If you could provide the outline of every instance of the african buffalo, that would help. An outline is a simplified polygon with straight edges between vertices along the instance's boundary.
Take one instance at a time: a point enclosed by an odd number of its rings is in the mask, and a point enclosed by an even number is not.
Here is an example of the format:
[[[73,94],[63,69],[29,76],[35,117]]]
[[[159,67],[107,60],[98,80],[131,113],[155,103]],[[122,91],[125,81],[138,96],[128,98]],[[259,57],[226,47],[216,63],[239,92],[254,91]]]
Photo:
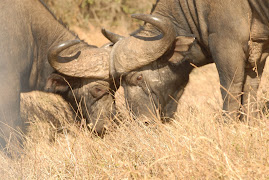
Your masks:
[[[269,52],[269,0],[238,0],[234,1],[220,0],[157,0],[153,9],[151,15],[133,15],[134,18],[145,21],[146,24],[126,38],[112,33],[103,29],[103,34],[108,38],[115,43],[111,55],[110,64],[111,72],[115,75],[125,75],[129,73],[124,79],[125,93],[129,104],[133,104],[134,111],[144,112],[147,105],[151,107],[150,102],[149,91],[152,95],[153,105],[158,107],[158,102],[162,109],[170,109],[174,110],[176,105],[175,101],[180,97],[184,88],[188,81],[188,76],[192,69],[190,63],[198,67],[211,63],[215,63],[219,74],[223,104],[223,110],[234,119],[238,117],[240,108],[244,109],[244,105],[249,101],[253,104],[259,84],[259,79],[262,74],[266,58]],[[197,39],[189,50],[193,41],[192,36]],[[254,112],[256,110],[255,105],[252,106]],[[171,112],[166,116],[171,116]]]
[[[20,93],[35,90],[48,91],[62,95],[76,110],[80,105],[82,109],[82,116],[95,126],[98,133],[101,133],[103,129],[103,117],[110,115],[110,111],[113,107],[113,99],[109,91],[110,86],[109,73],[109,63],[108,59],[110,50],[109,46],[98,48],[81,41],[62,24],[61,24],[41,0],[3,0],[0,5],[0,20],[1,24],[0,29],[0,99],[0,144],[4,147],[7,141],[13,140],[18,129],[25,130],[25,123],[21,121],[20,114]],[[96,123],[97,117],[100,120]]]

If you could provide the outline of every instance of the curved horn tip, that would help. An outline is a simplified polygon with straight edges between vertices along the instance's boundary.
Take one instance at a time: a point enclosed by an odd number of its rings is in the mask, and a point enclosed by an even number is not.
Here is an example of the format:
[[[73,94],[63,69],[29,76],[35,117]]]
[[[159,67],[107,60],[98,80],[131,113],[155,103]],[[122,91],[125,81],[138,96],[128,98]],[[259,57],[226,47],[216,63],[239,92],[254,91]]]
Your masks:
[[[144,21],[148,21],[150,19],[156,21],[160,21],[162,20],[158,17],[154,15],[148,14],[132,14],[131,17],[136,19]]]
[[[132,13],[131,18],[138,19],[142,18],[141,17],[141,16],[145,16],[147,14],[133,14]]]
[[[110,40],[110,35],[115,34],[109,31],[104,28],[103,29],[102,27],[101,32],[106,38]]]
[[[131,14],[131,17],[134,18],[138,17],[142,15],[147,15],[145,14]]]
[[[81,40],[80,39],[76,39],[71,41],[75,44],[77,44],[81,42]]]
[[[101,32],[106,38],[108,35],[112,35],[113,34],[113,35],[118,35],[104,28],[101,29]],[[118,36],[119,36],[119,35]]]
[[[107,31],[104,27],[103,29],[102,27],[101,32],[105,37],[107,33]]]
[[[65,49],[75,45],[81,42],[79,39],[75,39],[73,40],[68,40],[61,43],[55,46],[53,46],[55,47],[50,49],[58,48],[56,49],[61,48],[60,52],[61,51]]]
[[[119,35],[109,31],[104,28],[103,27],[101,31],[104,36],[109,40],[114,43],[115,43],[124,38],[124,36]]]

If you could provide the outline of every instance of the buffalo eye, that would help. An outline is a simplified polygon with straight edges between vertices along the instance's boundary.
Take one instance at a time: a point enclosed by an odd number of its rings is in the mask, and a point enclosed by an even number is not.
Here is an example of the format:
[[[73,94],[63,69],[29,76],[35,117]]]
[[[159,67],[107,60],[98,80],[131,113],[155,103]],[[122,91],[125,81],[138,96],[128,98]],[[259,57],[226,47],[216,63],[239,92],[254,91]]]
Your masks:
[[[142,74],[138,76],[137,77],[137,81],[141,81],[143,78]]]
[[[92,97],[98,98],[104,95],[107,91],[105,89],[97,87],[93,87],[90,92],[92,92],[90,93],[94,96]]]
[[[128,85],[129,84],[135,86],[139,84],[140,84],[143,79],[143,75],[141,74],[136,73],[138,72],[132,72],[126,76],[125,79]]]
[[[96,93],[100,93],[102,90],[98,88],[95,88]]]

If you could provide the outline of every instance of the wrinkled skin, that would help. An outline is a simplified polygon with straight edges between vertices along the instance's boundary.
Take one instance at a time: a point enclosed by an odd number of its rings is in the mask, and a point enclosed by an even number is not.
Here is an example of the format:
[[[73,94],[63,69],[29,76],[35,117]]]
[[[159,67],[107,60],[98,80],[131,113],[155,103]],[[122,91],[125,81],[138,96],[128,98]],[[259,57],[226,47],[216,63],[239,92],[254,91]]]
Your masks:
[[[78,103],[81,103],[83,115],[89,123],[96,124],[96,119],[100,118],[101,122],[96,125],[96,131],[99,133],[103,132],[104,118],[109,115],[114,106],[112,98],[109,89],[111,85],[109,75],[108,59],[111,48],[107,46],[100,48],[95,47],[79,41],[77,37],[62,25],[41,1],[33,0],[3,0],[0,5],[0,20],[1,24],[0,29],[0,87],[0,146],[5,147],[7,142],[15,142],[16,131],[25,131],[25,123],[21,121],[20,114],[20,92],[25,92],[33,90],[47,91],[60,94],[72,105],[76,111],[77,105],[70,87],[72,88]]]
[[[127,103],[130,107],[132,111],[135,115],[141,115],[147,117],[153,118],[160,115],[163,121],[169,121],[169,118],[173,117],[175,111],[177,107],[177,100],[180,98],[189,79],[189,74],[192,69],[189,63],[179,64],[181,65],[176,65],[161,59],[148,65],[130,73],[123,78],[123,86]]]
[[[105,130],[106,122],[105,122],[107,118],[113,116],[115,113],[115,108],[114,99],[112,95],[112,89],[116,89],[107,81],[100,80],[94,79],[87,79],[67,77],[63,77],[58,74],[52,74],[49,78],[46,85],[44,89],[47,92],[51,92],[56,93],[62,95],[64,99],[68,101],[76,111],[77,118],[75,119],[79,120],[82,118],[86,119],[89,126],[95,127],[93,128],[99,135],[103,135]],[[72,91],[66,82],[66,81],[71,85]]]
[[[153,18],[147,17],[136,16],[133,17],[149,22],[128,37],[119,39],[115,44],[112,51],[111,66],[115,75],[125,75],[134,70],[138,73],[145,71],[141,67],[151,69],[151,63],[161,58],[167,53],[173,53],[178,55],[171,57],[166,57],[166,60],[171,63],[177,64],[179,68],[176,72],[181,72],[181,76],[187,76],[191,71],[180,71],[190,64],[191,63],[198,67],[211,63],[215,63],[219,74],[223,104],[223,109],[233,120],[239,116],[239,109],[245,110],[244,106],[249,100],[251,105],[250,110],[254,112],[252,116],[256,116],[256,95],[266,58],[269,52],[269,1],[265,0],[239,0],[235,1],[217,0],[158,0],[152,11]],[[193,36],[197,38],[196,42],[188,52],[188,58],[182,58],[186,52],[177,52],[177,47],[171,50],[171,46],[175,43],[176,39],[179,35],[184,36]],[[163,76],[163,85],[157,90],[166,96],[164,99],[161,94],[158,98],[167,100],[169,96],[182,91],[184,86],[175,90],[176,83],[182,84],[182,79],[174,79],[174,83],[170,82],[170,76]],[[142,99],[147,96],[145,92],[141,91],[135,95],[129,89],[141,88],[129,83],[129,75],[127,75],[125,85],[127,102],[136,102],[136,99]],[[145,99],[139,103],[134,103],[135,109],[143,109],[145,104],[150,104],[150,101]],[[154,78],[149,75],[144,75],[144,79],[155,79],[159,75],[154,75]],[[162,32],[164,41],[161,44],[160,31]],[[157,22],[162,22],[167,29],[161,27]],[[174,70],[167,68],[166,73],[170,74]],[[162,106],[166,107],[166,103],[159,100]],[[152,80],[149,84],[159,83]],[[167,115],[164,112],[164,116],[170,116],[171,112]]]

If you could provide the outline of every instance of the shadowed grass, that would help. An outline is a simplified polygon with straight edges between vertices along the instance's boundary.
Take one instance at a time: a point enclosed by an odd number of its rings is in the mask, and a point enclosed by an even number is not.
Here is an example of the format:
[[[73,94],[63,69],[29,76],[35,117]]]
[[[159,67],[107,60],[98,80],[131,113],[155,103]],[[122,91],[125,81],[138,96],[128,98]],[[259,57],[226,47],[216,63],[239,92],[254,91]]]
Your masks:
[[[10,159],[0,154],[0,172],[3,179],[121,179],[125,178],[144,179],[245,179],[265,179],[269,178],[269,131],[267,115],[265,113],[263,118],[259,119],[259,123],[250,127],[246,123],[238,122],[227,124],[220,123],[222,118],[221,113],[214,111],[211,112],[201,106],[196,109],[187,105],[182,105],[178,111],[174,121],[163,124],[157,117],[152,121],[145,119],[132,120],[127,113],[124,116],[124,121],[120,121],[120,125],[110,129],[104,138],[97,137],[85,128],[81,128],[75,123],[66,122],[62,128],[62,132],[53,131],[53,127],[47,122],[35,122],[31,124],[31,132],[26,136],[25,149],[25,154],[18,158]],[[151,122],[146,126],[144,121]]]

